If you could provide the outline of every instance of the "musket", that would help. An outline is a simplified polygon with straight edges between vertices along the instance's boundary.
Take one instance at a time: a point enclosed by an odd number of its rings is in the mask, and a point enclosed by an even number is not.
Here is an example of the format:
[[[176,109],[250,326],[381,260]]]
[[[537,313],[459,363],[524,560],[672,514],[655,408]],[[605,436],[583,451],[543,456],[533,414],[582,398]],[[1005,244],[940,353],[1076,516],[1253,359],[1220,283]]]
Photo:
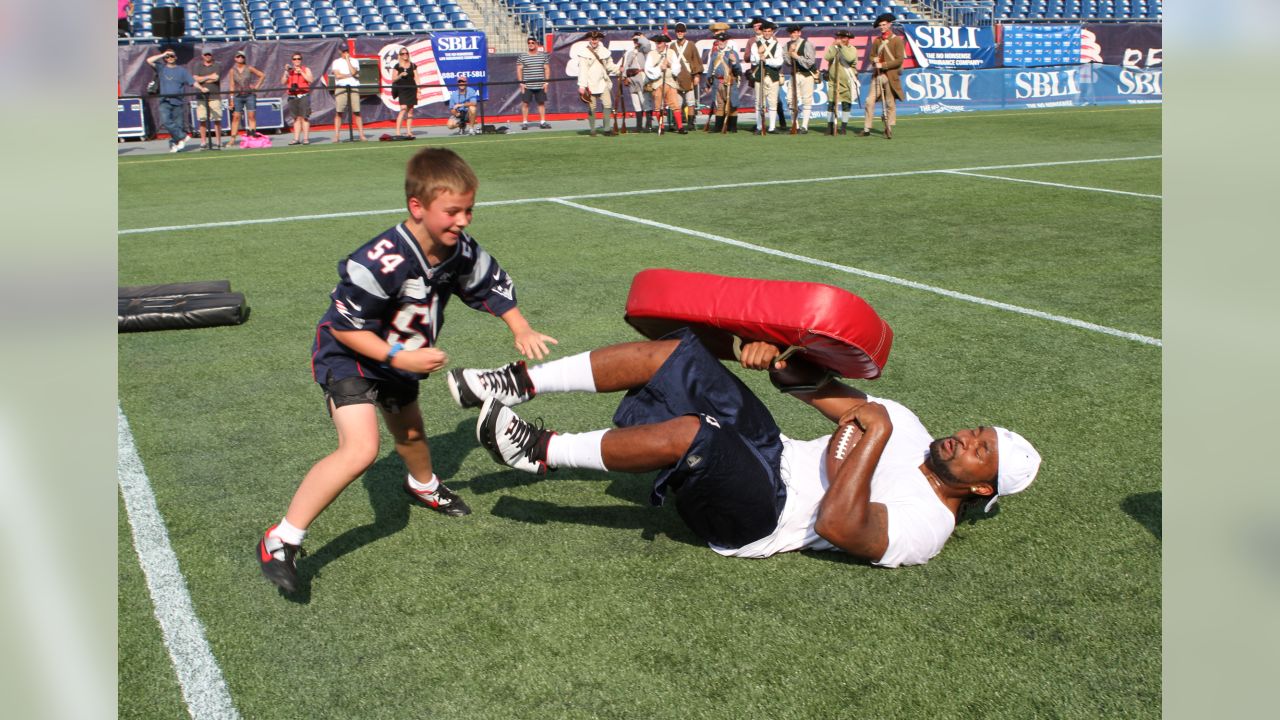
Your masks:
[[[722,125],[720,131],[721,134],[727,134],[728,130],[728,123],[732,100],[733,90],[733,80],[736,69],[736,63],[732,66],[725,62],[725,72],[724,76],[721,80],[721,84],[718,92],[723,91],[724,96],[722,106]]]
[[[790,134],[793,135],[797,134],[798,117],[798,98],[797,65],[793,56],[790,62],[791,66],[791,80],[790,105],[791,115]],[[791,55],[795,51],[794,41],[788,43],[788,54]]]
[[[708,118],[703,132],[710,133],[711,131],[712,122],[714,115],[714,102],[719,90],[720,81],[716,77],[713,82],[712,104],[712,108],[708,113]],[[713,78],[714,76],[714,69],[713,71]]]
[[[613,129],[614,134],[626,134],[626,126],[625,107],[622,103],[623,97],[622,87],[623,77],[623,73],[619,71],[617,93],[613,101],[616,107],[615,112],[612,113]],[[623,115],[623,119],[621,131],[619,131],[618,122],[618,115],[620,111]]]
[[[764,109],[764,69],[763,40],[757,39],[756,43],[759,59],[756,72],[757,79],[755,91],[756,93],[756,101],[757,129],[759,136],[764,137],[767,133],[765,126]]]
[[[841,66],[838,61],[841,59],[840,46],[836,45],[837,51],[832,63],[828,67],[828,71],[830,91],[829,118],[830,133],[833,137],[839,133],[839,106]]]
[[[666,80],[669,73],[669,67],[663,69],[658,88],[662,100],[659,112],[659,120],[657,133],[660,137],[663,133],[666,118],[667,108],[667,89]],[[663,62],[668,62],[666,53],[664,51],[663,56]]]

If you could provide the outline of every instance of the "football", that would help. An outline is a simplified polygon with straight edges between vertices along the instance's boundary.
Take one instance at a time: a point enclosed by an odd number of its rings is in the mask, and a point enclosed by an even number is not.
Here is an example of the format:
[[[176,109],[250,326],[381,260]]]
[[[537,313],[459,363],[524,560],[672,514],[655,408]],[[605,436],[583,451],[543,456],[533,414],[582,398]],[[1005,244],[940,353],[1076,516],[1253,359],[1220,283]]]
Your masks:
[[[864,435],[863,430],[853,423],[840,425],[830,438],[826,450],[825,457],[827,477],[829,481],[834,478],[839,467],[847,457],[851,454],[853,449]]]

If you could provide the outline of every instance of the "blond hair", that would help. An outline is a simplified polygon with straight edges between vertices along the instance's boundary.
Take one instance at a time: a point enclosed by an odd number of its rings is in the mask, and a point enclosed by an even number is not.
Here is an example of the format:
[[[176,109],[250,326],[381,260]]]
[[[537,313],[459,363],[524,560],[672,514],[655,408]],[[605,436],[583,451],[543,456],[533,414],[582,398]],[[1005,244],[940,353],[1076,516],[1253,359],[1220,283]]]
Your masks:
[[[459,195],[476,192],[479,182],[472,168],[456,153],[450,149],[439,147],[429,147],[419,151],[407,163],[405,183],[406,201],[416,197],[423,205],[428,205],[443,192],[452,192]]]

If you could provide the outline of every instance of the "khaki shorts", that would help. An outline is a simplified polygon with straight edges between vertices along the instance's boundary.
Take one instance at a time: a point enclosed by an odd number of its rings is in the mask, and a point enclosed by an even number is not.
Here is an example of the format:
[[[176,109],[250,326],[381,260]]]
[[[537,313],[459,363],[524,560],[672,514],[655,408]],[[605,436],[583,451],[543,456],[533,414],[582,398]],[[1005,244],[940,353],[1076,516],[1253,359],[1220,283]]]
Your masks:
[[[221,119],[222,110],[222,102],[220,99],[211,97],[207,103],[209,111],[213,113],[215,120]],[[206,110],[206,103],[202,98],[196,98],[196,111],[198,120],[203,121],[207,119]]]
[[[334,89],[335,109],[337,113],[343,113],[347,111],[349,105],[353,115],[360,115],[360,110],[359,93],[358,88],[347,86],[336,86]]]

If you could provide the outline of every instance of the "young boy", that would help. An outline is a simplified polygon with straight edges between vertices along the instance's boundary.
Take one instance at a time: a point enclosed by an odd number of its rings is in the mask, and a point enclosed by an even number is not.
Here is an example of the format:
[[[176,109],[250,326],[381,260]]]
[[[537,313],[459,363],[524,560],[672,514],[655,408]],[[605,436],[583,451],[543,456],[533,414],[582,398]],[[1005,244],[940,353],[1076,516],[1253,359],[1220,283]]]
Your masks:
[[[340,280],[331,294],[332,303],[318,325],[312,352],[313,375],[321,386],[338,435],[338,449],[314,465],[297,490],[283,519],[265,532],[256,549],[264,576],[288,593],[299,589],[296,561],[307,528],[329,504],[376,460],[379,445],[378,408],[409,472],[404,488],[411,500],[450,517],[470,514],[467,505],[435,476],[417,397],[419,381],[447,364],[448,356],[435,346],[449,295],[458,295],[468,306],[500,317],[511,329],[517,350],[527,358],[541,359],[556,340],[532,329],[517,307],[512,279],[464,230],[470,224],[478,181],[472,169],[452,150],[428,147],[414,155],[407,165],[405,185],[409,218],[374,238],[338,264]]]

